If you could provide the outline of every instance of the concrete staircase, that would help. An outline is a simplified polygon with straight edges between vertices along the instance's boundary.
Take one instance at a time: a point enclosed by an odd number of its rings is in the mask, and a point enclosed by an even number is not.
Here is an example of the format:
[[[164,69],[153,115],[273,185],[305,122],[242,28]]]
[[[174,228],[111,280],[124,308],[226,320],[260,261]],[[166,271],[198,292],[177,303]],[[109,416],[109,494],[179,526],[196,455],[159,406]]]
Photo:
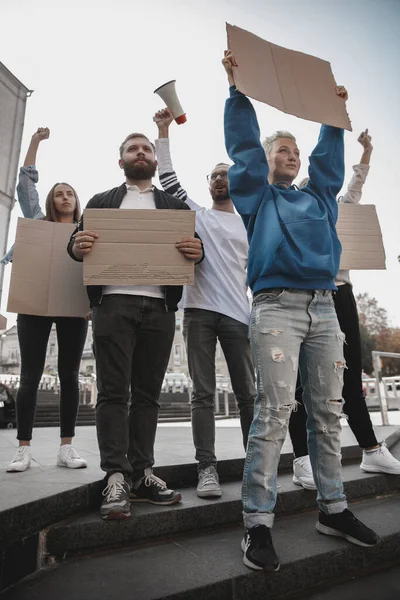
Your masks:
[[[132,505],[132,519],[121,522],[105,522],[100,519],[98,508],[101,497],[101,482],[87,487],[86,493],[71,495],[57,502],[58,523],[54,519],[38,530],[35,559],[43,569],[19,584],[4,591],[1,600],[39,599],[76,600],[130,599],[137,600],[240,600],[268,598],[278,600],[309,597],[315,591],[400,563],[400,477],[361,473],[358,460],[354,461],[354,450],[343,451],[343,475],[346,493],[356,516],[378,532],[382,543],[371,549],[360,548],[340,539],[324,536],[316,532],[315,492],[306,491],[292,484],[291,456],[283,456],[280,465],[277,517],[273,532],[274,542],[281,559],[281,569],[277,574],[253,573],[243,565],[240,543],[243,532],[241,521],[240,483],[243,465],[242,459],[220,461],[219,471],[223,489],[222,498],[214,500],[201,500],[195,495],[196,465],[192,464],[160,468],[155,473],[182,492],[183,503],[172,507],[158,507],[144,504]],[[9,536],[14,538],[27,529],[27,523],[15,521],[9,524]],[[13,581],[12,570],[18,567],[10,561],[4,588]],[[400,459],[400,442],[390,450]]]
[[[159,422],[167,422],[190,421],[191,417],[191,413],[188,392],[183,393],[177,392],[175,393],[162,393],[160,399],[160,407]],[[59,426],[59,395],[51,390],[40,390],[38,393],[38,398],[35,419],[35,427],[48,427]],[[80,403],[77,421],[77,426],[95,424],[95,410],[93,405]],[[234,417],[238,417],[239,415],[234,395],[231,393],[228,398],[229,416]],[[225,416],[224,396],[220,393],[220,410],[215,417],[220,418]]]

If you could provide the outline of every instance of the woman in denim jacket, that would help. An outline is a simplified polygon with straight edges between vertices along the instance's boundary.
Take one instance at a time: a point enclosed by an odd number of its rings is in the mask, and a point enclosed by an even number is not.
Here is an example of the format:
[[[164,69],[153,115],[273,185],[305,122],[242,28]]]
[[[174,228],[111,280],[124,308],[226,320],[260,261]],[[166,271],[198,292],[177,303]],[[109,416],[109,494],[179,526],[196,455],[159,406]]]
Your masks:
[[[16,398],[17,414],[17,437],[20,446],[6,471],[17,472],[25,471],[31,465],[31,439],[37,399],[37,390],[44,368],[48,341],[53,322],[56,326],[58,345],[58,373],[60,381],[60,410],[61,444],[57,457],[57,465],[70,468],[80,468],[88,466],[86,461],[80,457],[71,444],[74,433],[79,401],[79,368],[87,331],[87,323],[84,318],[56,317],[48,317],[20,314],[17,318],[17,326],[21,358],[21,369],[20,384]],[[48,128],[39,128],[32,138],[23,166],[20,170],[17,192],[18,198],[24,217],[66,223],[78,223],[80,216],[79,199],[74,189],[66,183],[56,183],[51,189],[46,199],[45,214],[41,210],[36,185],[38,181],[38,172],[35,167],[37,150],[41,141],[48,138],[50,133]],[[0,262],[5,265],[12,260],[13,247]]]

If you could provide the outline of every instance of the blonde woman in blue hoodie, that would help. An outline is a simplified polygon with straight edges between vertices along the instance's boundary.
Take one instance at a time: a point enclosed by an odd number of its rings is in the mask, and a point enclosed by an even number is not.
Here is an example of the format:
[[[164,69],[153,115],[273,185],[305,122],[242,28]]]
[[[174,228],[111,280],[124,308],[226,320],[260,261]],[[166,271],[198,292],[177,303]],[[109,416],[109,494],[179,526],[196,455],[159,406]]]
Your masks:
[[[343,129],[322,125],[317,145],[309,158],[309,183],[301,191],[292,185],[300,169],[300,153],[293,135],[287,132],[277,132],[261,143],[256,113],[248,98],[235,88],[233,70],[237,65],[233,53],[226,51],[223,61],[230,87],[230,96],[226,102],[224,120],[226,150],[234,164],[229,171],[230,196],[246,227],[249,241],[248,282],[254,296],[250,328],[250,336],[257,377],[258,391],[248,441],[243,480],[242,494],[245,534],[242,543],[244,565],[257,570],[275,571],[280,567],[271,536],[277,492],[277,471],[281,448],[286,436],[290,414],[295,405],[295,389],[298,366],[301,374],[304,402],[308,416],[308,445],[318,495],[319,517],[315,528],[322,533],[343,537],[358,545],[373,546],[379,541],[378,536],[356,518],[348,509],[341,476],[340,421],[343,405],[342,392],[345,363],[343,353],[344,336],[339,327],[332,297],[341,254],[341,246],[336,231],[338,208],[336,197],[343,185],[344,173]],[[340,86],[336,93],[346,101],[348,92]]]

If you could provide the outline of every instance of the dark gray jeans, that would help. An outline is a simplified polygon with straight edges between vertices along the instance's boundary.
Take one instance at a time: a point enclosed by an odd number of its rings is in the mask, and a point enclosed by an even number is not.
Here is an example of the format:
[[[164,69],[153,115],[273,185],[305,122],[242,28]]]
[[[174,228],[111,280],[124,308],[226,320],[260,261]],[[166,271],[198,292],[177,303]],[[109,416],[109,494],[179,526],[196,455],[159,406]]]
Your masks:
[[[215,445],[215,392],[216,388],[215,359],[217,339],[219,340],[227,363],[233,389],[239,408],[244,447],[246,448],[249,429],[252,421],[254,401],[256,396],[255,383],[255,374],[249,340],[249,330],[248,326],[221,313],[200,309],[187,308],[184,312],[183,333],[187,350],[189,370],[193,385],[193,390],[191,402],[193,439],[196,451],[196,459],[199,463],[199,469],[216,464]]]
[[[109,474],[120,472],[132,477],[133,481],[140,479],[145,469],[154,465],[154,446],[159,409],[159,397],[165,372],[167,367],[175,331],[175,312],[166,312],[164,300],[142,296],[124,295],[104,295],[101,305],[93,309],[93,335],[97,372],[98,395],[96,409],[96,423],[101,462],[101,468]],[[131,402],[128,419],[128,403],[131,395]]]

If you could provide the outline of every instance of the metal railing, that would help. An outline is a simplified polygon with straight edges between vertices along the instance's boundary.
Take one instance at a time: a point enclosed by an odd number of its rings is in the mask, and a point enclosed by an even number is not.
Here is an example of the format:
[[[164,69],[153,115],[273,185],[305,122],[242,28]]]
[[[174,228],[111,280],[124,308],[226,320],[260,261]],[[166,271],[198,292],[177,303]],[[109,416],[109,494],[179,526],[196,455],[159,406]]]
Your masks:
[[[96,377],[93,375],[89,377],[80,377],[79,380],[80,400],[81,404],[95,404],[97,397]],[[48,375],[50,374],[44,374],[41,378],[38,386],[38,390],[52,391],[55,395],[59,394],[60,388],[59,380],[58,376]],[[14,393],[18,390],[20,383],[20,376],[11,374],[2,373],[0,376],[0,382],[8,386]]]
[[[372,357],[376,383],[375,390],[379,402],[382,421],[382,425],[389,425],[388,411],[389,385],[391,385],[391,391],[394,393],[394,397],[400,397],[400,392],[398,395],[397,385],[396,385],[399,378],[394,377],[392,378],[382,378],[381,358],[400,358],[400,353],[395,353],[376,351],[372,351]]]

